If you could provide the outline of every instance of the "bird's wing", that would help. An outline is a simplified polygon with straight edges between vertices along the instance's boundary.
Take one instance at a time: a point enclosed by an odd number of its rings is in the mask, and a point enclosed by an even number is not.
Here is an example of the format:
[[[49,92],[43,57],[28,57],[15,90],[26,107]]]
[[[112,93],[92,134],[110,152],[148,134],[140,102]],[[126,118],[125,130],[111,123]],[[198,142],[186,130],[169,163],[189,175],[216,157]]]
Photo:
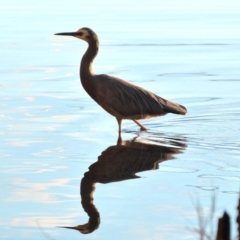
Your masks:
[[[163,115],[170,112],[178,114],[186,114],[186,108],[176,103],[169,101],[158,96],[142,88],[120,79],[111,76],[105,75],[95,75],[96,79],[95,84],[97,94],[95,100],[107,111],[114,115],[111,111],[116,112],[125,117],[138,116],[142,116],[142,118],[153,116]]]

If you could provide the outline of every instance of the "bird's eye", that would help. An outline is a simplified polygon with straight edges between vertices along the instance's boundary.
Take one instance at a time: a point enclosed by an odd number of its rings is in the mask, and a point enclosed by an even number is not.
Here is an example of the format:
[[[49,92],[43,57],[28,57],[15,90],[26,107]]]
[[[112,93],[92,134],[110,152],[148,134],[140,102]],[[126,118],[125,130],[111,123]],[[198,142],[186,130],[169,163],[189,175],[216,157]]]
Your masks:
[[[78,35],[81,36],[83,35],[83,32],[79,32]]]

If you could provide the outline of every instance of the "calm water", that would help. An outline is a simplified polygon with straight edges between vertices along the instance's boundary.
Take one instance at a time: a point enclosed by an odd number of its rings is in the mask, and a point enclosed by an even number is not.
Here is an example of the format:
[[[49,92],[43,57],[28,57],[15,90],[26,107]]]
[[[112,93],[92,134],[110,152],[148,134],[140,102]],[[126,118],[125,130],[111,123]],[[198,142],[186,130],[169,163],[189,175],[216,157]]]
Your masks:
[[[199,239],[194,229],[198,227],[196,208],[200,202],[206,218],[210,217],[211,197],[216,195],[216,207],[213,222],[214,230],[219,216],[226,210],[231,214],[232,236],[236,236],[236,208],[240,185],[240,38],[240,1],[174,1],[113,1],[68,1],[64,3],[52,0],[38,2],[9,0],[0,5],[1,22],[0,115],[0,165],[1,190],[0,201],[0,239]],[[111,74],[146,88],[166,98],[179,102],[188,108],[188,113],[185,117],[173,115],[142,121],[149,131],[142,133],[132,121],[123,122],[123,145],[117,144],[117,124],[115,119],[106,113],[88,97],[79,83],[78,64],[87,44],[73,38],[52,36],[57,32],[74,31],[83,26],[90,27],[98,33],[101,44],[100,52],[95,62],[95,72]],[[82,231],[94,231],[86,236],[76,231],[58,227],[83,225],[89,221],[88,225],[81,226]],[[211,223],[205,228],[211,233]],[[81,205],[80,187],[83,201]]]

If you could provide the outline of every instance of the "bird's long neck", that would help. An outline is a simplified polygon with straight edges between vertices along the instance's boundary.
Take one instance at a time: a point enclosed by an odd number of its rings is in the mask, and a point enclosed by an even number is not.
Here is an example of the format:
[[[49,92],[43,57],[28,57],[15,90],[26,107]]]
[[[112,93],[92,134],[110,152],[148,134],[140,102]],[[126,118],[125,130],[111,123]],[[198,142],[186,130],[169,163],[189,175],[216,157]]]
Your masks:
[[[80,76],[82,83],[85,81],[87,81],[89,77],[94,75],[93,68],[93,61],[96,56],[98,52],[99,47],[99,43],[98,40],[94,40],[96,41],[89,42],[89,45],[87,50],[82,58],[80,68]]]

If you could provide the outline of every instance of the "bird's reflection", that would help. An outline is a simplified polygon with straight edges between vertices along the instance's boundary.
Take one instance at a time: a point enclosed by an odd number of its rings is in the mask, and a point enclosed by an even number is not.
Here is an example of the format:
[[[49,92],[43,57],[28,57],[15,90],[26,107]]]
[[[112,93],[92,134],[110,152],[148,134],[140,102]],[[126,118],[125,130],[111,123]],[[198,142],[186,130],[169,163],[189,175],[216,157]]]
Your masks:
[[[107,183],[132,179],[139,178],[136,173],[144,171],[158,169],[158,164],[167,160],[174,159],[174,154],[181,154],[186,147],[185,140],[181,138],[165,138],[161,140],[154,140],[150,141],[146,139],[139,140],[136,138],[130,141],[122,141],[120,138],[115,146],[111,146],[104,150],[98,158],[98,161],[94,163],[89,167],[89,171],[85,173],[81,181],[80,188],[81,201],[84,211],[88,214],[89,218],[88,222],[85,224],[72,227],[64,227],[62,228],[74,229],[84,234],[91,233],[99,227],[100,221],[100,215],[93,202],[93,194],[95,190],[95,183]]]

